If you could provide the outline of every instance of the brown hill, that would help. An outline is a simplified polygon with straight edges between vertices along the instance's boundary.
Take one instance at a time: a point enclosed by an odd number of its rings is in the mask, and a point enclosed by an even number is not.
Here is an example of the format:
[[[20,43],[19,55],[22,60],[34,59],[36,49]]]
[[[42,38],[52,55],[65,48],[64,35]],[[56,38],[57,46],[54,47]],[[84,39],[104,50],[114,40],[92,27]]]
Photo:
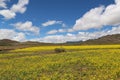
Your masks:
[[[19,42],[7,39],[2,39],[4,40],[0,40],[0,46],[13,46],[14,44],[14,46],[19,44]]]
[[[0,49],[2,47],[6,47],[4,48],[8,47],[13,49],[20,48],[28,47],[37,46],[44,46],[53,45],[51,46],[58,45],[95,45],[110,44],[120,44],[120,34],[116,34],[114,35],[108,35],[97,39],[89,40],[82,42],[83,41],[73,42],[69,42],[61,44],[46,43],[34,42],[30,41],[24,42],[19,42],[7,39],[0,40]]]
[[[104,36],[100,38],[91,40],[88,40],[84,42],[81,42],[81,44],[88,45],[92,45],[96,44],[100,45],[105,44],[120,44],[120,34],[113,34],[115,35],[110,35]]]
[[[0,51],[3,51],[16,49],[29,47],[40,46],[45,46],[52,45],[52,46],[57,44],[47,43],[33,42],[32,41],[20,42],[15,41],[7,39],[2,39],[4,40],[0,40]]]

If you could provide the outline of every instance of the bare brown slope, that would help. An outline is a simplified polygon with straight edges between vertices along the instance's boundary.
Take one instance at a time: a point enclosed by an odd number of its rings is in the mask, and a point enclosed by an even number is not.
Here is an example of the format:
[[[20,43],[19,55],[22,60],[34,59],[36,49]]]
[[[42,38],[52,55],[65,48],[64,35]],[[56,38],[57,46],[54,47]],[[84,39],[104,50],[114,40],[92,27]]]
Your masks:
[[[116,34],[114,35],[108,35],[97,39],[91,40],[86,41],[81,43],[81,44],[88,45],[101,44],[120,44],[120,34]]]
[[[0,46],[14,46],[19,44],[19,42],[7,39],[2,39],[4,40],[0,40]]]

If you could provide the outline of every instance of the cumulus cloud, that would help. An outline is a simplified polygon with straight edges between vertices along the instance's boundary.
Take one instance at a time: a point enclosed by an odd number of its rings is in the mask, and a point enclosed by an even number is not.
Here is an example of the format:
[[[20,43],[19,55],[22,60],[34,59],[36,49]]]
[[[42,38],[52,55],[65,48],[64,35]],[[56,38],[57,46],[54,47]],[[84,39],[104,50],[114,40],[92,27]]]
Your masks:
[[[63,32],[67,32],[67,30],[65,29],[59,29],[58,32],[63,33]]]
[[[63,21],[50,20],[49,21],[42,23],[43,28],[44,27],[51,26],[56,24],[60,24],[62,26],[60,27],[64,27],[68,26],[64,23],[63,22]]]
[[[61,24],[63,22],[61,21],[51,20],[49,21],[48,21],[44,23],[42,23],[42,26],[46,27],[49,26],[57,24]]]
[[[70,28],[72,29],[68,29],[67,32],[74,32],[74,29]]]
[[[19,41],[25,41],[26,39],[25,34],[20,32],[20,33],[17,32],[13,30],[9,29],[0,29],[0,39],[9,39]]]
[[[65,29],[59,29],[57,30],[52,30],[47,32],[47,34],[53,34],[66,32],[68,31]]]
[[[76,22],[73,28],[75,30],[86,30],[94,28],[97,29],[98,28],[102,28],[104,26],[109,26],[107,25],[114,26],[119,25],[120,23],[120,14],[119,16],[120,12],[120,0],[115,0],[115,4],[108,5],[107,7],[103,6],[102,6],[92,9],[83,15],[83,17],[79,18],[81,19],[76,20]]]
[[[40,30],[41,29],[36,26],[35,27],[31,21],[25,21],[27,22],[22,23],[24,22],[20,22],[13,24],[12,25],[17,29],[23,31],[27,31],[32,32],[36,34],[39,34]]]
[[[58,32],[57,30],[52,30],[48,32],[46,33],[48,34],[54,34]]]
[[[4,19],[10,19],[15,18],[16,14],[15,13],[11,11],[6,9],[7,10],[0,10],[0,14],[6,18]]]
[[[13,40],[20,41],[26,41],[28,39],[25,38],[25,34],[23,33],[17,33],[17,34],[14,38],[13,36]]]
[[[6,19],[10,19],[15,18],[16,14],[19,13],[24,13],[25,12],[27,8],[26,5],[28,5],[29,1],[30,0],[19,0],[17,4],[15,4],[9,9],[4,9],[0,10],[0,15],[1,15]],[[5,0],[1,0],[0,3],[0,4],[3,3],[4,3],[4,4],[6,8]]]
[[[44,38],[31,39],[31,41],[47,42],[50,43],[63,43],[69,41],[85,41],[91,39],[96,39],[103,36],[115,34],[120,34],[120,26],[116,27],[114,27],[110,30],[106,30],[93,32],[79,32],[78,34],[74,34],[68,33],[65,35],[51,35],[43,37]]]
[[[42,38],[31,39],[30,41],[35,41],[42,42],[53,43],[57,43],[64,42],[63,38],[64,40],[64,36],[62,35],[52,35],[50,36],[46,36]],[[62,39],[61,40],[61,38],[62,38]]]
[[[29,0],[19,0],[17,4],[15,4],[11,7],[11,11],[15,12],[15,13],[19,12],[20,13],[24,13],[26,10],[26,6],[29,2]]]
[[[0,0],[0,8],[7,8],[7,4],[5,2],[8,0]]]

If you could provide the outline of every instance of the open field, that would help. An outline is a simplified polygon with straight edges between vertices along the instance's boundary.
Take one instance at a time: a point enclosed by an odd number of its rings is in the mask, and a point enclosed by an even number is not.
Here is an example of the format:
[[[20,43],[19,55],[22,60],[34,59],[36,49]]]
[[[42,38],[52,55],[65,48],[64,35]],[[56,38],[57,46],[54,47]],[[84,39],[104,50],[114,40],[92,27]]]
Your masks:
[[[28,52],[41,51],[45,51],[49,50],[50,51],[55,49],[56,48],[65,48],[67,50],[89,50],[94,49],[92,50],[97,49],[120,49],[120,45],[93,45],[85,46],[87,45],[83,46],[64,46],[60,45],[62,46],[47,46],[33,47],[21,49],[17,49],[10,52]]]
[[[44,46],[27,48],[14,50],[6,53],[1,53],[0,56],[0,80],[120,80],[120,45],[99,45],[93,45],[91,46]],[[64,48],[68,51],[67,52],[59,53],[55,53],[54,50],[55,48],[59,48],[60,47]]]

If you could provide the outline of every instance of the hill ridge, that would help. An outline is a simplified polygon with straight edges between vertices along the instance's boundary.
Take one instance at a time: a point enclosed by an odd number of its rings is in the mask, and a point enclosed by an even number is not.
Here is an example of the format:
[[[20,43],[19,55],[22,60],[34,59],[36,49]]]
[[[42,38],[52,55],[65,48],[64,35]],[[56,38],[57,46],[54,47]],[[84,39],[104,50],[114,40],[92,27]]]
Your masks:
[[[101,37],[97,39],[93,39],[85,41],[78,41],[74,42],[74,41],[63,43],[59,44],[61,43],[57,44],[58,43],[54,44],[56,43],[45,43],[32,41],[20,42],[12,40],[6,39],[4,39],[0,40],[0,46],[22,46],[20,45],[25,46],[39,46],[43,45],[41,46],[48,45],[62,45],[60,44],[65,45],[94,45],[99,44],[97,45],[104,44],[120,44],[120,34],[116,34],[112,35],[109,35]]]

